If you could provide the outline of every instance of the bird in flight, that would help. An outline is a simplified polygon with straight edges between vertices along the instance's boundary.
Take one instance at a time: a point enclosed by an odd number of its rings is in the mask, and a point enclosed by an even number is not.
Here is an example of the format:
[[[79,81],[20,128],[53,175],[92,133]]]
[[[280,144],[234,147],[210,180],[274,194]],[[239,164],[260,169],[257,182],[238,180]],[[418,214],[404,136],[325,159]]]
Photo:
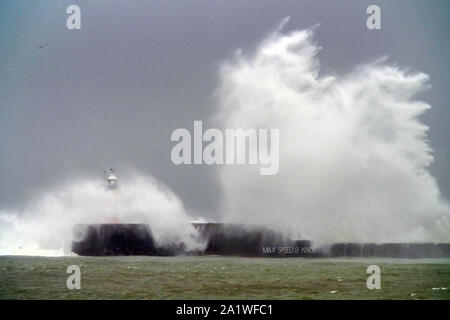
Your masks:
[[[36,45],[35,47],[41,48],[41,49],[48,45],[48,43],[41,45]]]

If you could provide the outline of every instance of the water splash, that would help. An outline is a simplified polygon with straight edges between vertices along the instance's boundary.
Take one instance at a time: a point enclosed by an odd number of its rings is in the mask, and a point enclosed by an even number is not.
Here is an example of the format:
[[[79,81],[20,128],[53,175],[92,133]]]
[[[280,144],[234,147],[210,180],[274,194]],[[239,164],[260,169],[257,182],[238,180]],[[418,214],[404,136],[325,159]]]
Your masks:
[[[287,21],[283,21],[277,29],[252,52],[237,51],[232,59],[223,64],[220,74],[221,84],[217,91],[218,107],[217,118],[224,128],[280,128],[280,170],[277,176],[260,176],[254,167],[246,166],[224,166],[220,172],[223,194],[224,221],[267,224],[283,230],[294,237],[314,240],[318,242],[353,241],[395,242],[400,241],[450,241],[449,206],[442,203],[436,182],[427,169],[433,159],[426,135],[427,127],[417,118],[431,106],[415,99],[416,94],[428,86],[428,76],[422,73],[415,73],[387,64],[385,59],[361,66],[352,73],[341,77],[321,74],[317,54],[320,48],[313,40],[313,29],[282,34],[281,29]]]
[[[20,212],[4,212],[0,214],[0,255],[25,255],[58,256],[70,253],[74,225],[81,223],[145,223],[150,224],[153,236],[157,245],[185,243],[187,250],[201,249],[203,245],[198,239],[197,233],[190,223],[190,219],[183,207],[182,203],[170,189],[151,177],[136,174],[132,174],[126,179],[122,179],[119,188],[112,190],[107,190],[100,181],[78,181],[45,193],[39,200]]]

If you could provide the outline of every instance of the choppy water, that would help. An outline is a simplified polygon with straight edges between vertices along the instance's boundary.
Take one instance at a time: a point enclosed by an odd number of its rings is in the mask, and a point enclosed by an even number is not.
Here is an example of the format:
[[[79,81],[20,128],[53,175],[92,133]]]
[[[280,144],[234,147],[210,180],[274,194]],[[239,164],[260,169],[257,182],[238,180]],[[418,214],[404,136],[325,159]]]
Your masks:
[[[62,257],[56,258],[3,256],[0,260],[0,299],[450,299],[450,259],[424,260],[375,259],[301,259],[297,258],[283,259],[223,257]],[[366,286],[367,277],[366,270],[371,263],[381,267],[381,290],[368,290]],[[81,268],[81,290],[68,290],[66,284],[67,276],[66,267],[76,264]]]

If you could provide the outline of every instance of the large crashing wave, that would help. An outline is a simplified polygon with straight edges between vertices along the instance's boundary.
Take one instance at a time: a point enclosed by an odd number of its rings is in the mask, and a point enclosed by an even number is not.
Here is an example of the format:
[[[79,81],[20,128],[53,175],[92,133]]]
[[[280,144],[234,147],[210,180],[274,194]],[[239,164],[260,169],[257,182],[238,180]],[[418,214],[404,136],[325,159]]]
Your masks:
[[[30,255],[53,256],[65,255],[70,253],[74,225],[81,223],[85,224],[96,223],[145,223],[150,225],[153,236],[157,245],[177,244],[184,243],[187,250],[201,249],[203,245],[199,240],[197,232],[191,224],[181,202],[171,190],[151,177],[134,174],[131,178],[120,181],[119,189],[108,191],[100,181],[76,181],[52,191],[45,192],[41,198],[20,212],[3,212],[0,216],[0,255]]]
[[[256,166],[222,166],[221,179],[224,195],[224,221],[266,224],[280,228],[295,237],[310,239],[319,242],[352,241],[396,242],[401,241],[450,241],[449,207],[440,201],[440,194],[436,182],[427,169],[433,159],[426,135],[427,128],[418,118],[431,106],[415,99],[415,95],[427,86],[428,76],[422,73],[413,73],[385,63],[385,59],[360,67],[352,73],[341,77],[321,74],[317,54],[320,48],[313,42],[313,29],[282,34],[280,27],[259,45],[254,52],[237,51],[234,57],[223,65],[221,72],[221,84],[218,90],[219,111],[218,118],[224,128],[280,128],[280,170],[277,176],[260,176]]]

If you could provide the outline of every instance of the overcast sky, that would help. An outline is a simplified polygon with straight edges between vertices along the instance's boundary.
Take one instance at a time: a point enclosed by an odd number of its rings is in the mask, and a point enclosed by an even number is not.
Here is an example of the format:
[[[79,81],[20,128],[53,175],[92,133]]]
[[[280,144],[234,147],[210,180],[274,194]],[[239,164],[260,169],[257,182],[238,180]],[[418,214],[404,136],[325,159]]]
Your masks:
[[[315,38],[323,49],[319,54],[323,73],[344,74],[359,65],[387,55],[391,63],[430,75],[432,88],[419,97],[433,107],[421,118],[430,128],[429,137],[435,159],[430,171],[436,178],[444,199],[450,199],[450,114],[448,85],[449,81],[449,1],[399,1],[309,0],[277,1],[243,0],[163,1],[146,0],[50,1],[0,0],[0,209],[21,206],[38,191],[59,185],[71,176],[102,177],[104,168],[114,166],[119,171],[131,168],[151,174],[174,190],[188,208],[216,216],[221,190],[213,166],[174,166],[170,160],[170,133],[177,128],[192,128],[194,120],[203,120],[206,127],[215,110],[213,94],[218,82],[218,67],[238,48],[251,49],[286,16],[291,16],[285,30],[302,29],[320,23]],[[366,28],[366,7],[377,3],[381,8],[382,30],[371,31]],[[81,30],[67,30],[65,10],[71,3],[81,6]],[[46,47],[41,49],[34,46],[47,43]]]

